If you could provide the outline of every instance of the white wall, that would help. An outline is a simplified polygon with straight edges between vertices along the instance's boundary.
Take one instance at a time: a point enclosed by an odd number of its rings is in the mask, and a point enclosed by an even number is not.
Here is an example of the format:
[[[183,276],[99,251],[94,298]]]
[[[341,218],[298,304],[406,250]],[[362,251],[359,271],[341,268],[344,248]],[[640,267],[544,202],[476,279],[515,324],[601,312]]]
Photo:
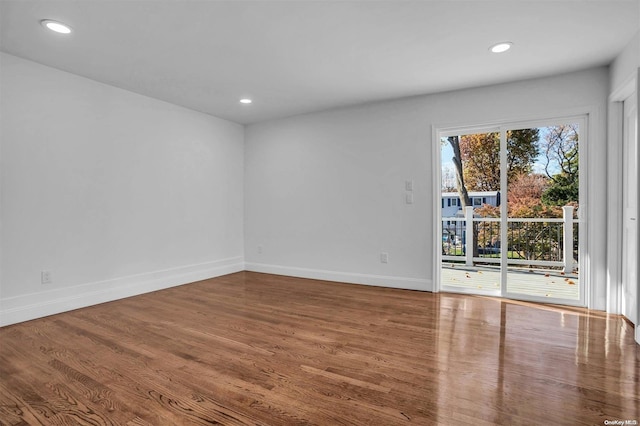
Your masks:
[[[609,73],[603,68],[543,79],[379,103],[300,116],[243,127],[239,125],[145,97],[1,53],[0,60],[0,325],[7,324],[243,269],[243,253],[249,270],[427,290],[433,289],[434,261],[433,217],[440,205],[433,206],[432,126],[469,125],[590,113],[589,185],[592,195],[606,191],[605,115]],[[592,308],[604,309],[606,215],[598,205],[589,204],[589,267],[593,281]],[[414,181],[414,205],[405,205],[405,179]],[[40,281],[41,270],[52,270],[54,283],[43,285]],[[389,264],[380,263],[380,251],[389,252]]]
[[[6,324],[243,269],[243,126],[135,94],[2,53],[0,58],[1,178],[0,216],[1,224],[0,325]],[[51,270],[53,278],[52,284],[41,285],[41,270]]]
[[[614,93],[619,90],[632,79],[634,79],[638,68],[640,65],[640,32],[638,32],[621,53],[614,60],[610,67],[610,92]]]
[[[589,113],[588,183],[591,194],[603,194],[606,188],[606,106],[608,91],[608,68],[599,68],[549,78],[372,104],[293,117],[247,126],[245,144],[245,257],[248,270],[429,290],[433,289],[434,263],[434,214],[441,205],[433,206],[434,166],[432,159],[432,126],[473,125],[508,120],[523,120]],[[589,242],[588,265],[595,288],[589,298],[592,307],[603,310],[605,298],[605,242],[606,215],[601,207],[589,204]],[[414,180],[415,204],[405,204],[405,180]],[[380,251],[389,252],[389,264],[381,264]]]

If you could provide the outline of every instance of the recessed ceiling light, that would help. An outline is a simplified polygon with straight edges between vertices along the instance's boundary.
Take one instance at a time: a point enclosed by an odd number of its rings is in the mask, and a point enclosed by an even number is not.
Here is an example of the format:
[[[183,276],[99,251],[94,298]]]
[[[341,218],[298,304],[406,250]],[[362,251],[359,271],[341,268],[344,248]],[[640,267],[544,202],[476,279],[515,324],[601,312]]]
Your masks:
[[[252,102],[252,100],[248,98],[242,98],[244,99],[240,99],[240,103],[245,104],[251,104]]]
[[[509,42],[501,42],[491,46],[489,50],[494,53],[502,53],[507,51],[512,47],[513,43]]]
[[[47,19],[43,19],[45,20],[40,21],[42,26],[52,31],[63,34],[68,34],[72,32],[72,29],[68,26],[64,24],[57,21]]]

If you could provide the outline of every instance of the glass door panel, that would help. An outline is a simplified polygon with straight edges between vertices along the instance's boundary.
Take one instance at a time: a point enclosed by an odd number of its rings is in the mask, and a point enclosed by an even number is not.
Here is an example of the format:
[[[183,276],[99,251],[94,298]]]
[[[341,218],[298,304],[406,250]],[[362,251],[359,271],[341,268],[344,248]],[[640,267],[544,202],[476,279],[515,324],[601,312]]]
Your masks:
[[[555,302],[565,302],[574,303],[581,300],[577,251],[578,242],[579,178],[579,124],[571,123],[551,126],[506,131],[507,165],[506,169],[507,201],[506,239],[508,248],[506,258],[506,296],[519,298],[525,296],[537,299],[551,299]]]
[[[441,177],[442,256],[441,275],[441,286],[443,290],[499,295],[501,290],[500,255],[501,251],[500,238],[500,206],[501,202],[500,181],[500,132],[484,132],[449,136],[441,139]]]

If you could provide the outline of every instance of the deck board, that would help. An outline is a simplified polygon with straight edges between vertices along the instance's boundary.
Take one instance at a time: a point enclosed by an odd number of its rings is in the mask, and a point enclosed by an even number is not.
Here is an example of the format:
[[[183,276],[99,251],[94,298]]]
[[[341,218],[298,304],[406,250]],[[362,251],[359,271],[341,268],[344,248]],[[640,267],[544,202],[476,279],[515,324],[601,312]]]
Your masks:
[[[558,271],[539,269],[509,268],[507,279],[507,289],[509,293],[549,298],[564,299],[571,302],[580,300],[580,294],[579,277],[577,273],[565,274]],[[490,266],[467,266],[450,262],[443,262],[441,271],[441,285],[443,289],[462,289],[483,294],[499,294],[501,277],[499,268]]]

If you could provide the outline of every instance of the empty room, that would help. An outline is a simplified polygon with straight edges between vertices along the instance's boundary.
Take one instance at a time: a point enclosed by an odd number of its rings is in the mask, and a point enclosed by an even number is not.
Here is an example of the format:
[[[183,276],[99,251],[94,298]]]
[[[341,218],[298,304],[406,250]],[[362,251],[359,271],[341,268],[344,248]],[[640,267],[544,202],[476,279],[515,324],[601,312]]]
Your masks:
[[[640,347],[638,263],[638,104],[640,69],[640,1],[636,0],[298,0],[0,0],[0,425],[561,425],[637,425],[640,420]]]

